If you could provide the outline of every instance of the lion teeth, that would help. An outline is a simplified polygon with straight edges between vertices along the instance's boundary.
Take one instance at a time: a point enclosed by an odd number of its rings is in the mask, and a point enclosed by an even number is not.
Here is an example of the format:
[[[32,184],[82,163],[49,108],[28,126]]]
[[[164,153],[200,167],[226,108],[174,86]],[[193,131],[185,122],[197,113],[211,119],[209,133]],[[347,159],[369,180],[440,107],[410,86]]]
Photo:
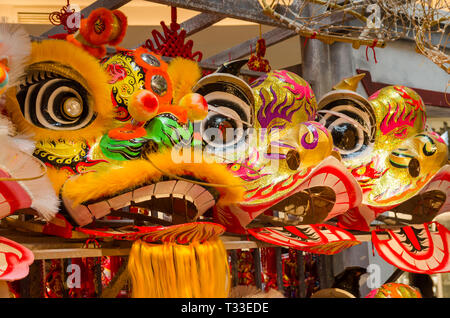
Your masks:
[[[112,210],[118,210],[125,207],[130,206],[132,198],[132,192],[127,192],[127,193],[111,198],[107,200]]]
[[[111,213],[111,211],[123,209],[132,205],[139,204],[149,201],[167,198],[171,197],[178,200],[182,199],[191,203],[196,207],[197,211],[196,218],[198,218],[208,210],[215,205],[216,201],[211,193],[202,186],[192,183],[180,180],[169,180],[141,187],[129,192],[104,200],[84,205],[73,207],[70,203],[68,199],[64,199],[65,206],[69,213],[80,226],[86,225],[94,221],[94,218],[99,219]],[[159,211],[151,211],[152,217],[171,222],[172,218],[172,214]],[[145,212],[146,208],[140,208],[137,213],[142,214],[150,214]]]

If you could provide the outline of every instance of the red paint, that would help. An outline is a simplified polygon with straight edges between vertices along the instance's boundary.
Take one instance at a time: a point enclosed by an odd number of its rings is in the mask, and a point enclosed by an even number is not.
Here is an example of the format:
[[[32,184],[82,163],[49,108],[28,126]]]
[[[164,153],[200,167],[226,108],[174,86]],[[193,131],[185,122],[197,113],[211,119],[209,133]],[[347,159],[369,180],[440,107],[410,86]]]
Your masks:
[[[387,113],[380,126],[381,132],[385,135],[392,131],[395,131],[394,134],[397,138],[403,139],[407,136],[407,132],[406,127],[407,126],[413,127],[415,122],[417,118],[417,113],[413,110],[410,111],[409,114],[406,114],[407,108],[404,108],[400,115],[398,115],[400,110],[400,104],[398,104],[393,114],[391,114],[392,107],[389,103],[389,109]]]

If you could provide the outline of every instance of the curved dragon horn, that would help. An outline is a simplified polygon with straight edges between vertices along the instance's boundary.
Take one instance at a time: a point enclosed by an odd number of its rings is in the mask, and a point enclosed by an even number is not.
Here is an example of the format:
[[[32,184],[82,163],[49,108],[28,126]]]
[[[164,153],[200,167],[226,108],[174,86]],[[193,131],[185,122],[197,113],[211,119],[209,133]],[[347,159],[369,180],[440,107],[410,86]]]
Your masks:
[[[341,90],[339,89],[355,91],[356,92],[358,84],[365,75],[365,73],[361,73],[352,77],[346,78],[334,86],[333,85],[333,90]]]
[[[239,73],[241,68],[248,63],[249,59],[241,59],[239,60],[235,60],[224,63],[214,72],[217,73],[226,73],[237,76]]]

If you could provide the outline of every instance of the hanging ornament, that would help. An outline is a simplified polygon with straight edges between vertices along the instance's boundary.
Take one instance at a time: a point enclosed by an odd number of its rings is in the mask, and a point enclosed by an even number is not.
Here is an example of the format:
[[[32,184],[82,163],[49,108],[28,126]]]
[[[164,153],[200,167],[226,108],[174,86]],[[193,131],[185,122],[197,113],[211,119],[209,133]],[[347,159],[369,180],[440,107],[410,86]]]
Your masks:
[[[248,64],[248,68],[251,70],[260,72],[264,72],[266,73],[270,71],[271,67],[268,60],[264,58],[266,51],[266,43],[264,38],[262,38],[261,25],[260,26],[260,37],[257,42],[255,54],[252,53],[249,60]]]
[[[254,260],[251,251],[239,250],[237,251],[238,257],[238,285],[255,285],[254,266]]]
[[[56,26],[62,25],[64,29],[68,34],[72,34],[79,30],[80,25],[80,21],[83,16],[79,11],[79,7],[76,5],[71,5],[69,0],[67,0],[67,5],[62,7],[59,11],[55,11],[49,14],[49,19],[51,23]]]
[[[44,282],[45,298],[64,298],[64,284],[62,275],[63,271],[62,260],[60,259],[53,259],[50,263],[49,267],[45,276]]]
[[[293,298],[298,297],[299,293],[299,285],[298,268],[299,264],[297,264],[297,253],[300,253],[297,250],[290,248],[288,253],[286,257],[282,258],[283,280],[284,289],[285,289],[287,296]]]
[[[62,38],[75,45],[82,48],[99,59],[105,56],[106,52],[106,45],[117,47],[116,50],[122,50],[118,46],[122,41],[125,36],[128,25],[127,18],[120,10],[111,10],[104,8],[98,8],[93,10],[86,19],[81,19],[79,30],[74,34],[70,34],[60,38]]]
[[[265,286],[265,291],[267,292],[271,289],[278,289],[277,284],[276,258],[275,248],[270,247],[268,248],[261,248],[261,259],[263,274],[263,279]]]
[[[177,7],[171,7],[171,19],[170,28],[166,25],[164,21],[161,21],[161,25],[163,29],[163,36],[158,30],[152,30],[153,40],[148,39],[143,46],[157,54],[168,57],[180,57],[200,62],[202,58],[202,54],[200,51],[192,52],[193,42],[191,39],[185,43],[186,35],[186,30],[180,28],[182,27],[177,22]]]

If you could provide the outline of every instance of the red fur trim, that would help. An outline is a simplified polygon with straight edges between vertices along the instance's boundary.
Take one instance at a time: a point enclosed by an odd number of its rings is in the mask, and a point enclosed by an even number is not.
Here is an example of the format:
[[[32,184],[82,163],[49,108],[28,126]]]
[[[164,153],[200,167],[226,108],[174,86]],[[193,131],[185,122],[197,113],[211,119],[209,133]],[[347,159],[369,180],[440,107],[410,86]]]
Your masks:
[[[91,13],[87,19],[83,19],[81,24],[80,31],[85,40],[94,45],[103,45],[108,43],[110,37],[113,31],[113,26],[114,20],[112,12],[110,10],[103,8],[98,8]],[[100,33],[95,33],[95,23],[100,17],[103,21],[105,29]],[[85,21],[85,23],[82,22]]]

